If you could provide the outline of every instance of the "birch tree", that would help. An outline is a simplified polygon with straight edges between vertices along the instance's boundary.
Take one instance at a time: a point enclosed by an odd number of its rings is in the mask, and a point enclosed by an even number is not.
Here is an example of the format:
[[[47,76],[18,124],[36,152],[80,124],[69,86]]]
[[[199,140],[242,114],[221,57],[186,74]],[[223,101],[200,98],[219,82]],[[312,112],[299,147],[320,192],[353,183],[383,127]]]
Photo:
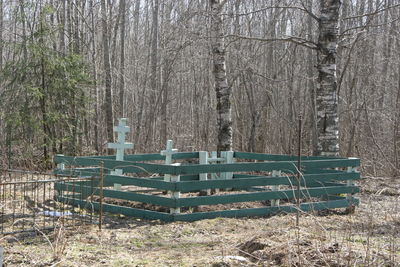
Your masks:
[[[318,45],[318,63],[317,68],[318,72],[317,105],[317,124],[318,132],[317,153],[321,155],[334,156],[338,155],[339,151],[339,128],[337,87],[336,66],[336,55],[338,36],[339,9],[341,4],[340,0],[320,0],[320,13],[318,25],[319,26]]]
[[[217,151],[228,151],[232,149],[232,131],[231,100],[231,94],[232,90],[228,84],[226,71],[225,52],[226,52],[224,43],[223,20],[221,14],[221,12],[226,0],[210,0],[211,14],[211,44],[213,64],[214,85],[216,94],[217,104],[216,110],[217,112]]]

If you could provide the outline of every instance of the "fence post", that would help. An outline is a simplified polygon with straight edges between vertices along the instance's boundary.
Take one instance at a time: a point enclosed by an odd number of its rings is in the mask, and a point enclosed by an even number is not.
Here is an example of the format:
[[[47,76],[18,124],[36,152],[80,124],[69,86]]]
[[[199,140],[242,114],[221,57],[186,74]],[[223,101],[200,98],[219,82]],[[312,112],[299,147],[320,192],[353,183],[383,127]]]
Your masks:
[[[57,165],[57,169],[64,171],[65,169],[65,164],[63,163],[58,163]],[[62,154],[58,154],[55,156],[65,156]]]
[[[211,158],[207,160],[212,164],[214,163],[217,162],[217,153],[216,151],[212,151],[211,154]],[[218,179],[218,177],[217,173],[211,173],[211,179]]]
[[[217,162],[218,160],[218,156],[217,151],[212,151],[211,154],[211,158],[209,160],[210,164],[213,164]],[[218,174],[216,173],[211,173],[211,179],[214,180],[219,179]],[[213,190],[213,192],[218,193],[219,193],[220,189],[218,188],[217,188]]]
[[[280,204],[280,199],[275,199],[271,200],[271,206],[279,206]],[[276,170],[273,170],[272,173],[272,177],[277,177],[281,176],[281,171],[279,170],[280,171]],[[271,188],[272,191],[279,191],[280,187],[280,185],[273,185]]]
[[[65,169],[65,164],[63,163],[58,163],[57,165],[57,169],[58,169],[64,173]],[[61,190],[60,189],[56,189],[54,192],[54,198],[58,198],[58,197],[63,194],[61,194]],[[65,156],[62,154],[57,154],[57,156]]]
[[[225,163],[229,164],[234,163],[234,159],[233,156],[234,152],[232,151],[223,151],[222,153],[221,151],[221,156],[225,161]],[[222,179],[232,179],[233,177],[233,173],[231,172],[224,172],[226,173],[222,173],[221,176]]]
[[[180,197],[180,191],[171,191],[171,198],[175,199],[179,199]],[[180,180],[180,175],[172,175],[170,178],[171,182],[179,182]],[[180,208],[178,207],[174,207],[176,208],[170,208],[170,214],[179,214],[180,212]],[[170,164],[175,166],[179,166],[182,164],[178,163],[174,163],[176,164]]]
[[[206,151],[199,151],[199,164],[208,164],[208,152]],[[199,176],[199,180],[202,181],[208,180],[208,173],[200,173]],[[205,189],[207,190],[201,190],[200,193],[202,195],[206,194],[209,195],[210,193],[210,189]]]
[[[223,159],[224,163],[230,164],[233,163],[233,151],[225,151],[221,152],[221,159]],[[220,178],[225,180],[232,179],[233,177],[233,173],[231,172],[225,172],[220,174]],[[225,190],[229,191],[233,189],[231,188],[225,188],[224,190]]]
[[[179,166],[180,164],[181,163],[172,164],[172,155],[176,153],[177,153],[177,149],[173,149],[173,143],[172,139],[167,141],[166,149],[161,151],[161,155],[165,156],[165,165],[172,165]],[[164,181],[169,182],[179,182],[180,180],[180,175],[178,175],[164,174]],[[176,199],[180,198],[180,192],[178,191],[170,191],[170,194],[171,198]],[[176,214],[180,213],[180,208],[170,208],[170,213],[172,214]]]
[[[350,173],[357,172],[357,167],[347,167],[347,172]],[[355,211],[355,206],[353,205],[351,205],[347,208],[347,212],[350,213],[354,213]],[[353,195],[352,193],[347,193],[346,196],[347,200],[351,203]],[[354,180],[347,180],[346,183],[347,186],[353,186],[355,185]]]

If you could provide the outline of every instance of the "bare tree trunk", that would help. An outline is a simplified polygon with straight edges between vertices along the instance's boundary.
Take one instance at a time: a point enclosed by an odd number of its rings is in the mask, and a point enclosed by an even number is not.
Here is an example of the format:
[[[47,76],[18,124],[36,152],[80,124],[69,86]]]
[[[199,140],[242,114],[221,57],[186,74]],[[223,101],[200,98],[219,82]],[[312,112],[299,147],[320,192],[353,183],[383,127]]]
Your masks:
[[[174,64],[180,52],[180,48],[176,48],[177,51],[171,52],[170,44],[166,43],[163,48],[164,54],[164,58],[162,68],[162,78],[161,89],[162,93],[161,102],[161,111],[160,143],[161,146],[166,144],[168,136],[168,121],[169,117],[168,108],[170,88],[169,84],[170,80],[171,73],[173,73]],[[173,8],[173,2],[163,6],[164,13],[162,25],[164,25],[164,31],[165,33],[171,30],[171,15]]]
[[[94,144],[96,152],[99,154],[100,150],[99,133],[98,124],[99,126],[99,103],[100,103],[98,87],[97,82],[97,64],[96,60],[97,56],[96,42],[95,44],[96,38],[96,33],[94,19],[94,5],[93,0],[90,0],[89,4],[90,8],[90,13],[92,33],[91,39],[92,53],[92,67],[94,83],[93,84],[93,93],[95,101],[94,106],[95,104],[94,111]]]
[[[210,0],[211,12],[211,44],[213,63],[214,84],[216,93],[217,103],[217,124],[218,130],[217,137],[218,135],[217,152],[232,150],[232,126],[231,103],[230,99],[232,90],[228,85],[227,79],[225,57],[225,48],[223,34],[223,22],[221,12],[223,5],[226,1],[216,0]]]
[[[312,153],[315,154],[317,153],[318,133],[316,122],[317,121],[316,114],[317,114],[316,107],[316,93],[314,81],[314,63],[311,59],[313,58],[313,53],[312,49],[308,49],[306,53],[309,59],[307,67],[307,88],[310,93],[310,103],[311,101],[310,110],[310,129],[311,127],[310,144],[312,149]],[[312,25],[313,19],[310,15],[307,18],[307,33],[311,38],[313,30]],[[308,0],[308,9],[312,11],[313,0]]]
[[[340,0],[322,0],[320,4],[319,30],[318,43],[319,48],[318,53],[318,63],[317,67],[318,71],[317,106],[317,119],[318,137],[317,154],[322,155],[333,155],[335,156],[339,154],[338,97],[337,98],[336,56],[338,28],[339,10],[341,4]]]
[[[124,101],[125,81],[124,77],[125,73],[125,45],[126,13],[126,0],[120,0],[120,14],[121,18],[120,39],[120,60],[119,93],[119,113],[120,117],[124,117],[125,112],[124,111]]]
[[[62,4],[60,11],[59,20],[59,29],[60,47],[60,52],[64,54],[66,49],[65,42],[65,28],[66,18],[65,14],[66,10],[66,5],[65,1],[67,0],[61,0],[61,4]]]
[[[66,9],[66,21],[67,27],[68,45],[68,50],[71,54],[73,51],[73,46],[74,42],[72,41],[73,37],[73,33],[72,16],[71,12],[73,8],[72,3],[74,2],[71,0],[70,1],[66,1],[67,4]]]
[[[392,53],[392,44],[394,40],[395,32],[396,27],[395,26],[394,21],[389,22],[389,13],[390,9],[388,8],[391,4],[392,6],[392,1],[388,0],[390,1],[386,1],[386,9],[387,8],[384,13],[384,20],[383,24],[386,25],[386,33],[384,37],[386,42],[385,41],[386,44],[383,49],[383,58],[384,62],[383,64],[381,78],[382,82],[380,83],[385,84],[389,79],[390,75],[390,71],[388,71],[389,67],[390,60]],[[386,86],[382,86],[379,98],[378,99],[378,105],[379,109],[383,108],[385,103],[385,99],[387,96],[387,90]]]
[[[74,49],[74,53],[79,54],[80,52],[80,46],[79,27],[79,7],[78,2],[83,0],[76,0],[74,4],[74,16],[73,14],[74,20],[74,46],[73,44]]]
[[[81,96],[79,96],[74,93],[73,98],[73,108],[72,113],[73,111],[72,120],[72,137],[73,151],[74,155],[80,152],[82,145],[82,135],[78,135],[79,121],[78,110],[79,100]],[[80,54],[80,49],[79,30],[78,1],[76,0],[74,4],[72,0],[73,9],[71,9],[72,14],[70,22],[71,22],[73,34],[72,51],[70,52],[77,55]]]
[[[46,89],[47,88],[45,76],[45,61],[44,56],[45,56],[43,52],[41,52],[40,57],[40,68],[41,82],[41,86],[40,107],[42,115],[43,142],[43,156],[46,168],[50,165],[49,149],[49,135],[48,116],[46,104],[47,100],[47,96]],[[43,22],[44,18],[42,14],[43,10],[42,9],[42,2],[40,2],[40,20],[39,24],[40,34],[39,40],[42,44],[44,42],[43,37]]]
[[[394,119],[394,136],[393,140],[394,150],[394,164],[395,168],[393,176],[398,176],[400,173],[400,65],[398,65],[397,74],[398,83],[396,100],[395,104]],[[397,50],[398,49],[400,48],[400,42],[398,38],[396,42],[397,46]]]
[[[3,0],[0,0],[0,72],[3,68]]]
[[[145,144],[148,144],[149,140],[151,143],[153,138],[154,132],[154,128],[156,107],[155,107],[157,95],[158,89],[157,91],[158,78],[157,74],[158,48],[158,26],[159,4],[159,0],[153,0],[152,19],[152,32],[151,43],[150,66],[151,71],[150,80],[150,88],[151,88],[149,105],[149,115],[147,121],[147,128],[148,134],[146,138]]]
[[[104,105],[106,116],[106,122],[107,136],[108,142],[113,142],[114,139],[113,134],[113,114],[112,91],[112,87],[111,89],[112,83],[111,72],[109,44],[109,37],[107,21],[106,5],[105,0],[101,0],[101,5],[102,27],[102,34],[103,52],[104,60],[105,82],[105,101]]]

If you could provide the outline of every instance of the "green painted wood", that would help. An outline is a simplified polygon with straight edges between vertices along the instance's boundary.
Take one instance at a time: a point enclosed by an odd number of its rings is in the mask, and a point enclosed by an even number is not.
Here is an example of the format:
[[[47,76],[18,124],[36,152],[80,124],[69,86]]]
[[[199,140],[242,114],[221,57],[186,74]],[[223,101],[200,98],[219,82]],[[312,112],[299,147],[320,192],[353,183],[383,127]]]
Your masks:
[[[346,186],[346,184],[344,183],[327,182],[326,182],[317,181],[315,182],[308,182],[307,184],[307,188],[323,187],[340,186]]]
[[[123,185],[133,185],[141,187],[145,187],[154,188],[162,190],[172,190],[176,189],[174,183],[167,182],[159,180],[155,180],[146,178],[140,178],[123,176],[111,175],[106,175],[104,179],[104,180],[107,184],[111,183],[115,183]]]
[[[145,187],[142,185],[148,181],[159,181],[163,183],[150,184],[153,186],[147,186],[149,187],[158,189],[163,190],[168,190],[175,189],[175,186],[164,182],[164,177],[159,176],[153,177],[140,177],[118,176],[106,175],[103,184],[106,188],[108,186],[112,186],[116,183],[126,186],[133,185]],[[95,177],[93,181],[93,185],[91,181],[77,181],[72,183],[78,185],[83,184],[81,185],[93,186],[95,187],[99,186],[99,178]],[[198,175],[186,175],[181,177],[181,181],[194,181],[198,180]],[[91,177],[88,173],[82,173],[82,176],[86,176]]]
[[[313,168],[308,168],[302,171],[303,174],[315,174],[332,173],[344,173],[347,171],[343,170],[329,169]]]
[[[218,180],[196,181],[182,181],[176,183],[176,191],[186,192],[191,191],[195,191],[207,189],[228,188],[249,188],[255,186],[285,185],[292,185],[297,183],[297,178],[293,177],[283,177],[261,176],[250,176],[252,177],[241,178],[237,178],[230,180]],[[324,174],[322,175],[304,175],[301,183],[304,187],[307,183],[311,183],[328,182],[334,180],[345,179],[337,174]],[[360,173],[348,173],[342,175],[349,179],[358,179]]]
[[[239,194],[235,194],[215,196],[204,196],[185,198],[181,198],[176,200],[176,207],[185,207],[205,205],[228,204],[233,203],[244,202],[259,201],[279,199],[286,200],[295,199],[295,190],[283,190],[281,191],[258,192]],[[312,188],[300,190],[301,198],[318,197],[326,195],[330,195],[348,193],[355,193],[359,192],[359,188],[354,186],[336,186],[332,187]]]
[[[173,215],[165,213],[119,206],[108,204],[103,204],[103,211],[118,214],[122,214],[128,216],[152,220],[159,220],[168,222],[173,221],[193,221],[205,219],[211,219],[219,217],[232,217],[237,218],[241,217],[262,216],[267,216],[283,212],[286,213],[297,212],[297,207],[290,205],[291,206],[270,207],[235,210],[230,210],[207,212],[203,212],[188,214],[175,214]],[[359,200],[355,198],[349,199],[343,199],[324,201],[313,203],[303,203],[300,207],[304,212],[345,207],[359,205]],[[83,200],[61,197],[57,197],[58,201],[64,202],[68,202],[77,206],[84,207],[88,209],[93,209],[98,211],[100,206],[98,202],[88,202]]]
[[[56,155],[54,158],[54,163],[63,163],[70,166],[100,166],[103,161],[105,169],[110,170],[117,168],[119,169],[123,169],[124,173],[151,173],[149,174],[158,173],[174,173],[177,166],[170,166],[159,164],[141,163],[137,162],[123,161],[119,161],[108,159],[85,158],[79,157],[73,157]]]
[[[311,174],[306,174],[302,176],[302,180],[307,182],[316,181],[327,181],[334,180],[341,181],[352,180],[356,180],[360,179],[360,173],[354,172],[355,173],[342,172],[338,173],[337,171],[333,173]],[[297,176],[294,175],[277,177],[269,176],[261,176],[246,174],[234,174],[233,179],[259,178],[263,178],[268,179],[275,180],[274,184],[270,185],[275,185],[282,182],[282,185],[288,185],[293,184],[294,181],[297,181]],[[290,183],[289,181],[290,178]]]
[[[274,161],[295,161],[299,158],[296,156],[287,155],[273,154],[252,153],[250,152],[234,152],[234,158],[241,159],[257,160]],[[312,156],[301,156],[301,160],[303,161],[310,160],[320,160],[333,159],[337,159],[337,157]]]
[[[214,173],[223,172],[242,172],[261,171],[265,171],[280,170],[286,173],[296,173],[296,162],[284,161],[280,162],[272,162],[250,163],[217,164],[201,165],[179,166],[175,166],[173,175],[184,174]],[[323,160],[307,161],[302,163],[302,167],[306,169],[309,168],[334,168],[338,167],[359,166],[361,161],[358,159],[331,159],[329,160]]]
[[[96,172],[91,172],[90,170],[86,171],[73,171],[76,169],[67,169],[63,170],[55,170],[54,173],[61,176],[83,177],[98,177],[99,173],[95,171]],[[182,175],[181,177],[181,181],[194,181],[199,180],[199,175],[195,174],[197,175]],[[134,177],[137,178],[143,179],[158,180],[163,181],[165,177],[161,176],[152,176],[148,177]],[[129,185],[130,180],[128,180],[123,184],[125,185]],[[107,183],[108,184],[106,180],[105,183]]]
[[[194,221],[206,219],[212,219],[220,217],[224,217],[237,218],[241,217],[264,216],[268,216],[283,212],[288,213],[296,212],[297,208],[291,205],[289,206],[272,207],[258,208],[248,209],[232,210],[228,210],[208,212],[203,212],[188,214],[180,214],[174,215],[174,221]],[[313,203],[303,203],[300,207],[302,211],[306,212],[316,210],[320,210],[338,208],[342,208],[359,204],[359,200],[354,198],[350,200],[344,199],[328,201],[324,201]]]
[[[98,187],[99,185],[99,181],[73,181],[75,182],[69,181],[68,183],[72,185],[73,183],[76,186],[81,186]],[[62,182],[58,182],[57,184],[63,184]]]
[[[147,210],[139,209],[128,207],[120,206],[109,204],[103,204],[103,211],[115,214],[122,214],[128,216],[146,219],[151,220],[159,220],[168,222],[173,221],[172,215],[166,213]],[[62,202],[67,201],[72,205],[82,207],[80,208],[92,209],[99,212],[100,206],[99,202],[88,202],[88,201],[71,198],[57,197],[58,201]]]
[[[105,175],[103,183],[103,186],[111,186],[116,183],[118,184],[125,185],[133,185],[141,187],[145,187],[154,188],[162,190],[174,190],[176,186],[172,183],[159,180],[144,178],[131,177],[114,175]]]
[[[189,165],[175,166],[156,164],[143,163],[124,161],[107,160],[99,159],[70,157],[56,155],[55,158],[55,163],[64,163],[65,165],[86,166],[98,166],[103,161],[106,169],[114,169],[116,168],[123,169],[125,173],[134,173],[138,172],[170,174],[174,175],[207,173],[230,172],[264,171],[280,170],[287,173],[290,172],[295,173],[296,169],[296,163],[288,161],[276,162],[248,163],[219,164],[201,165]],[[329,160],[321,160],[305,161],[302,165],[303,168],[330,168],[354,166],[360,166],[360,159],[331,159]]]
[[[124,155],[124,159],[127,161],[151,161],[164,160],[165,156],[160,155],[160,153],[154,153],[150,154],[132,154]],[[189,159],[198,158],[198,152],[178,152],[172,156],[173,161],[174,160],[178,160]],[[98,159],[102,159],[111,160],[115,159],[115,158],[114,154],[113,156],[90,156],[80,157],[78,158]]]
[[[150,204],[162,206],[167,207],[175,207],[175,201],[170,198],[152,195],[148,195],[131,192],[125,191],[120,191],[107,189],[103,189],[103,197],[118,199],[122,200],[135,201]],[[100,192],[99,188],[92,188],[89,186],[81,186],[78,188],[81,193],[83,199],[93,195],[99,196]],[[69,184],[61,184],[58,183],[54,185],[57,190],[70,191],[73,185]]]

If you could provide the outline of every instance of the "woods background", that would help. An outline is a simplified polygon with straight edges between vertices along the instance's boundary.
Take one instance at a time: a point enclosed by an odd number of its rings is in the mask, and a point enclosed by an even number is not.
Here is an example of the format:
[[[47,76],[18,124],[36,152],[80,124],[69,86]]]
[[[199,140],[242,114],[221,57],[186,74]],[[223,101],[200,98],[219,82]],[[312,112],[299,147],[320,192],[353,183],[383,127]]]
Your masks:
[[[110,126],[120,117],[127,117],[132,132],[127,139],[135,144],[134,152],[158,152],[165,144],[167,139],[173,139],[179,151],[216,150],[216,103],[212,62],[210,0],[204,0],[47,0],[0,0],[1,9],[0,26],[0,80],[0,128],[1,166],[5,168],[21,167],[36,168],[56,153],[73,155],[105,153],[107,140],[111,138]],[[319,0],[227,0],[221,12],[225,42],[228,85],[232,90],[233,150],[257,152],[295,154],[297,145],[297,119],[300,114],[303,118],[303,154],[312,154],[316,139],[315,107],[316,103],[317,52]],[[339,101],[340,155],[361,157],[365,175],[398,176],[400,167],[400,2],[396,0],[343,0],[340,10],[337,56],[337,92]]]

